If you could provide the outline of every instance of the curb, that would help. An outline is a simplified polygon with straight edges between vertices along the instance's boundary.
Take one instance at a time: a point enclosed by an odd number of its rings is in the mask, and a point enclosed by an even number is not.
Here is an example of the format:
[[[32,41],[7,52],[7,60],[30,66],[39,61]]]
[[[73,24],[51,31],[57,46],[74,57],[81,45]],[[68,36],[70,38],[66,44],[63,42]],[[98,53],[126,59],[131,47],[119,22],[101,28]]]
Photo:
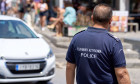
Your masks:
[[[54,34],[56,33],[52,33],[50,30],[42,31],[37,27],[36,26],[35,31],[41,34],[51,41],[52,42],[54,46],[62,48],[66,48],[67,49],[68,48],[71,41],[72,37],[55,37]],[[51,32],[51,33],[50,34],[50,32]]]
[[[133,45],[133,50],[134,50],[140,53],[140,39],[132,38],[124,38],[124,42],[125,42],[129,43]]]
[[[45,37],[49,39],[56,47],[64,48],[68,48],[69,44],[67,45],[68,42],[58,41],[56,38],[43,33],[42,33]],[[61,37],[60,36],[60,38],[61,38]],[[63,37],[62,36],[62,38],[63,38]],[[62,43],[61,44],[61,42],[62,42]],[[70,42],[69,41],[69,43],[70,43]],[[63,43],[64,43],[64,44],[63,45]]]

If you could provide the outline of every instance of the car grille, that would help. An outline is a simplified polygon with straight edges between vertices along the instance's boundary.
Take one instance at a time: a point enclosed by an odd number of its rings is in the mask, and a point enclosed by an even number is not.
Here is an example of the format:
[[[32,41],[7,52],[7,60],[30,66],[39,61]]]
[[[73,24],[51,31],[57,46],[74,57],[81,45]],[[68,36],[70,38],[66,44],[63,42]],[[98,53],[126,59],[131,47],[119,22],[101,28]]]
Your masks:
[[[30,62],[30,60],[26,61],[28,60],[24,61],[22,59],[21,63],[20,61],[16,62],[17,61],[13,62],[14,61],[10,62],[6,62],[6,65],[10,72],[14,74],[28,74],[39,73],[44,69],[46,65],[46,61],[45,60],[43,61],[35,61],[31,60]],[[38,70],[32,70],[20,71],[16,71],[16,64],[36,64],[36,63],[40,64],[40,69]]]

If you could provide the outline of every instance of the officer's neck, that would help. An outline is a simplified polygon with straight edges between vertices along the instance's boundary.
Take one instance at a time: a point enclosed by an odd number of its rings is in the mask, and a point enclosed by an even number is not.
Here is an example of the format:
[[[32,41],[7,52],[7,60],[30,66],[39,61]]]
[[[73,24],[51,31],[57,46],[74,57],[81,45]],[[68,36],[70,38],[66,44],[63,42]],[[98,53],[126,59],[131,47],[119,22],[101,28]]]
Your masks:
[[[104,25],[104,26],[99,24],[95,24],[92,26],[96,28],[107,29],[108,27],[108,25]]]

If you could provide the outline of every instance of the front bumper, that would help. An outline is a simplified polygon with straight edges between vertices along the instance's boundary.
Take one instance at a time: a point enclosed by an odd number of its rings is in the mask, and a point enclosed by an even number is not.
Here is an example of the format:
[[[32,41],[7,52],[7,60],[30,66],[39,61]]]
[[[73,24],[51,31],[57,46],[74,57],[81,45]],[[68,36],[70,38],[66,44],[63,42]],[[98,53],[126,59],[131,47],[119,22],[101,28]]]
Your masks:
[[[51,75],[51,76],[44,77],[40,77],[30,78],[22,78],[8,79],[0,79],[0,83],[7,83],[20,82],[25,82],[38,81],[43,81],[52,79],[55,75]]]
[[[48,80],[52,79],[55,75],[54,71],[55,67],[55,56],[52,56],[54,57],[48,59],[44,58],[46,59],[34,60],[0,60],[0,83],[4,83],[17,82],[24,82],[35,81],[39,81]],[[9,62],[17,62],[15,61],[20,62],[24,62],[22,63],[29,61],[27,62],[32,61],[30,62],[35,61],[33,62],[38,61],[42,61],[42,60],[46,62],[46,64],[44,68],[40,72],[36,73],[25,73],[27,74],[23,73],[24,74],[20,73],[21,74],[12,73],[8,68],[6,63]]]

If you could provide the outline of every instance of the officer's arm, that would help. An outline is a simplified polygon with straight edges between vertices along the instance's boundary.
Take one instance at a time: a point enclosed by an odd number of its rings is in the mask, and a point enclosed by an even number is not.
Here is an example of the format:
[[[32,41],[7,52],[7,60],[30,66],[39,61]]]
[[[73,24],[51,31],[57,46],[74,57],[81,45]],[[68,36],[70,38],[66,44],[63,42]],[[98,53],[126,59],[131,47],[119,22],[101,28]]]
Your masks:
[[[75,71],[76,65],[71,63],[67,62],[66,71],[66,78],[67,84],[74,84],[75,75]]]
[[[128,72],[126,68],[125,67],[121,67],[119,68],[115,68],[115,73],[119,84],[131,84]]]

